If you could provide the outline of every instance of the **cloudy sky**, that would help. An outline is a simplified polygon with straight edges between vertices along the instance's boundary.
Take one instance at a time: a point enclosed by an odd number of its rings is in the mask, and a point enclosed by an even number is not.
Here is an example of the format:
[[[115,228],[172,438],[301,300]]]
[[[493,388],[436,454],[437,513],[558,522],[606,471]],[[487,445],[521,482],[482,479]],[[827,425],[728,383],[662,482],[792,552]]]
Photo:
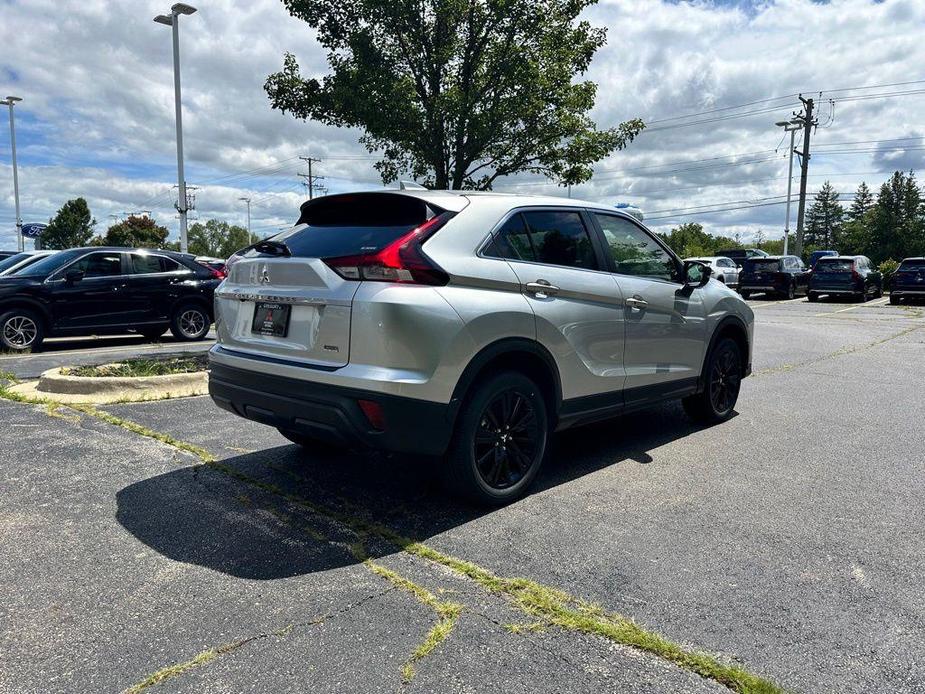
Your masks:
[[[816,98],[821,126],[814,135],[809,187],[812,193],[828,178],[847,200],[862,179],[875,189],[895,168],[922,170],[925,96],[925,0],[738,1],[603,0],[586,14],[593,23],[608,27],[608,45],[596,55],[588,76],[600,84],[594,118],[602,128],[639,116],[650,126],[629,148],[598,164],[593,181],[573,189],[573,197],[639,205],[653,227],[663,231],[683,221],[701,221],[712,231],[752,238],[759,230],[767,237],[782,233],[788,144],[775,124],[799,108],[798,93]],[[178,224],[173,206],[176,165],[170,30],[151,19],[168,8],[171,0],[0,0],[0,92],[24,98],[15,110],[23,221],[46,221],[70,197],[85,196],[101,230],[125,212],[149,210],[176,235]],[[263,236],[293,221],[305,192],[297,173],[306,171],[300,155],[323,159],[316,167],[331,193],[380,186],[371,157],[357,142],[358,132],[302,122],[271,110],[262,86],[267,75],[280,68],[284,51],[296,53],[304,73],[324,74],[324,54],[307,25],[289,16],[279,0],[198,0],[199,13],[181,20],[186,180],[197,187],[195,217],[245,222],[244,196],[252,199],[252,229]],[[14,245],[14,214],[9,134],[5,112],[0,115],[0,248]],[[566,191],[535,177],[500,179],[495,190],[562,194]]]

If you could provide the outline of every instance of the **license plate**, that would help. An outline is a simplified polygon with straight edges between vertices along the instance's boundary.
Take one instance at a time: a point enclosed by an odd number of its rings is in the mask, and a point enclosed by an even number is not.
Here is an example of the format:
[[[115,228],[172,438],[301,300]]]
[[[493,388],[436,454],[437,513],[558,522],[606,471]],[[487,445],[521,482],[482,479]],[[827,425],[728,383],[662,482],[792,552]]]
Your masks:
[[[252,333],[268,336],[287,337],[291,306],[287,304],[268,302],[256,302],[252,328]]]

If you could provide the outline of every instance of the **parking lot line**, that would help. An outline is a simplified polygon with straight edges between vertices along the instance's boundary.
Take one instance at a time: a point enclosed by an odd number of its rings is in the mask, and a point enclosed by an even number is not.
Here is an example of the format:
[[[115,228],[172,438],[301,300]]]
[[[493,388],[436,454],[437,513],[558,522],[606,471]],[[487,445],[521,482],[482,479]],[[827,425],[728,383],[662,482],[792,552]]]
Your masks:
[[[793,299],[780,300],[772,302],[764,302],[752,304],[750,302],[749,306],[754,309],[755,308],[759,308],[765,306],[771,306],[781,304],[791,303],[805,301],[807,300],[806,297],[798,297]]]
[[[849,311],[866,306],[878,306],[886,304],[889,298],[884,298],[875,302],[870,302],[858,304],[834,311],[814,314],[817,317],[835,314]]]

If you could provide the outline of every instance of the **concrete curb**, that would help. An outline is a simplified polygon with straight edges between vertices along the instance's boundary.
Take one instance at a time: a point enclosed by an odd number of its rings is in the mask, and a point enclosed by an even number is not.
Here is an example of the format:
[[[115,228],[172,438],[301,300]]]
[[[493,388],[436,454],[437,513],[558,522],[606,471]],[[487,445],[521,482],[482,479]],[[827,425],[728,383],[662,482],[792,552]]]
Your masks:
[[[29,381],[10,387],[10,391],[30,398],[43,398],[64,403],[104,404],[118,402],[153,400],[175,397],[202,395],[208,393],[208,376],[206,371],[141,377],[79,377],[61,373],[68,367],[60,367],[44,371],[38,381]]]

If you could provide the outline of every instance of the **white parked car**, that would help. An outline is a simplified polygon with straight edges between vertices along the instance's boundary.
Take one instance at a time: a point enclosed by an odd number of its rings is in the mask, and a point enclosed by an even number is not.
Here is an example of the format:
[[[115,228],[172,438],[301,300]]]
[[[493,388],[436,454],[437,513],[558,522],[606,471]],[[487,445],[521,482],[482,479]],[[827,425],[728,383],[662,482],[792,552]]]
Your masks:
[[[731,258],[720,256],[709,256],[707,257],[695,257],[684,259],[687,261],[693,261],[700,262],[710,267],[712,271],[711,277],[716,279],[730,287],[738,287],[739,281],[739,274],[741,270]]]
[[[11,256],[0,261],[0,276],[6,276],[14,274],[19,270],[22,269],[43,258],[59,252],[55,250],[39,250],[35,251],[24,251]]]

